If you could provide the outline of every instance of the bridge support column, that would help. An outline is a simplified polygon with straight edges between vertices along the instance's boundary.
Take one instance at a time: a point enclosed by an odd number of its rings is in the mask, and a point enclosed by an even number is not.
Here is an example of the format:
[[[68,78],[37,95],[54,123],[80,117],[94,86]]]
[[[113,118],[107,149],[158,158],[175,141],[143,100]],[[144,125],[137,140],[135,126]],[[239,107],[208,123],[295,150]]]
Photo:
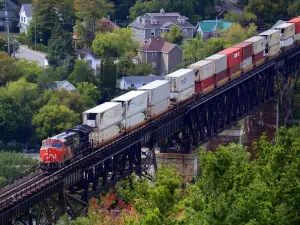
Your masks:
[[[198,170],[198,153],[183,154],[177,153],[158,153],[157,151],[156,155],[156,159],[158,168],[162,168],[160,167],[165,166],[169,167],[174,166],[176,167],[176,171],[183,175],[185,181],[191,181],[197,176]]]

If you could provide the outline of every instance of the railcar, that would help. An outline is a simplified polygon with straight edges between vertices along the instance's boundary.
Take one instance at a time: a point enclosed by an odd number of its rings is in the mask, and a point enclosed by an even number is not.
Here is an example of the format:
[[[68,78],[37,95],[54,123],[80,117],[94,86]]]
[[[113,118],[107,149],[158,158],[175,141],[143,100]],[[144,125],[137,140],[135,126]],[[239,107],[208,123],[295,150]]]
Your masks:
[[[108,141],[126,134],[141,125],[159,117],[179,106],[192,101],[202,95],[210,92],[217,88],[222,86],[244,73],[248,72],[264,63],[266,61],[278,56],[282,52],[286,51],[300,44],[300,17],[291,20],[272,29],[259,34],[203,60],[201,60],[191,65],[186,69],[181,69],[165,76],[165,81],[155,81],[140,88],[136,91],[132,91],[105,103],[88,110],[83,113],[83,124],[76,126],[50,138],[43,140],[40,154],[41,168],[48,173],[62,167],[65,163],[76,159],[82,157],[83,153],[92,146],[98,147],[103,145]]]

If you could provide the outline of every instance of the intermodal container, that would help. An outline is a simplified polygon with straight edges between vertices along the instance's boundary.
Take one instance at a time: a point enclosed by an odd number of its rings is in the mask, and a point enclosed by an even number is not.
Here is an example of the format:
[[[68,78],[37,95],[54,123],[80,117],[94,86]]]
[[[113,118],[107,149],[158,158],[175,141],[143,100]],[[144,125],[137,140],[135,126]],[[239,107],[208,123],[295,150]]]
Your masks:
[[[259,34],[259,36],[261,36],[265,38],[266,42],[266,48],[268,48],[272,46],[277,45],[280,41],[280,31],[278,30],[268,30],[264,32]]]
[[[146,117],[146,113],[148,112],[144,111],[142,112],[138,112],[138,113],[131,116],[123,120],[123,129],[126,129],[131,128],[145,121]]]
[[[148,105],[154,105],[170,97],[170,93],[171,85],[170,81],[166,80],[157,80],[139,88],[138,90],[145,91],[147,91],[148,95]]]
[[[252,65],[252,56],[250,56],[250,57],[244,60],[243,61],[241,64],[241,68],[244,69],[245,69]]]
[[[300,32],[300,18],[298,17],[296,18],[295,18],[287,22],[288,23],[294,23],[295,25],[295,34],[299,34]]]
[[[93,143],[101,142],[108,139],[112,138],[118,135],[121,131],[121,123],[119,123],[106,128],[102,130],[96,130],[96,129],[91,132],[89,136],[90,136],[90,140],[93,140]]]
[[[267,55],[270,57],[271,57],[278,54],[280,51],[280,43],[277,44],[269,48],[268,51]]]
[[[253,49],[252,54],[255,55],[262,51],[264,51],[266,48],[266,42],[264,37],[259,36],[256,36],[252,37],[244,41],[246,43],[252,43]]]
[[[296,34],[295,33],[295,37],[294,35],[296,41],[299,41],[300,39],[300,33]]]
[[[214,89],[215,85],[215,77],[213,76],[201,81],[202,82],[196,83],[195,84],[195,91],[198,93],[205,93],[210,91]]]
[[[165,79],[170,81],[171,83],[171,92],[180,92],[187,89],[194,85],[195,79],[195,74],[194,70],[190,69],[180,69],[170,74],[165,76]]]
[[[281,40],[280,42],[280,46],[282,47],[286,47],[291,46],[294,42],[294,38],[292,37],[290,38],[289,38],[285,40]]]
[[[167,99],[163,100],[162,101],[150,106],[148,106],[147,111],[147,116],[149,117],[160,114],[161,113],[167,110],[170,105],[170,98],[168,97]]]
[[[240,70],[241,70],[241,63],[237,63],[239,64],[232,65],[232,66],[228,68],[228,76],[230,76],[236,73]]]
[[[236,48],[242,48],[242,60],[244,60],[250,57],[252,57],[252,43],[249,43],[244,42],[240,43],[231,47]]]
[[[219,54],[226,55],[227,57],[227,68],[228,68],[234,65],[239,64],[241,63],[242,59],[242,49],[240,48],[234,48],[230,47],[232,48],[228,48],[218,53]]]
[[[228,72],[227,67],[226,69],[216,74],[216,77],[215,81],[217,86],[220,86],[220,83],[226,83],[228,81],[229,75],[228,77]]]
[[[194,85],[189,88],[180,92],[171,92],[170,95],[171,100],[177,103],[178,103],[187,99],[191,97],[192,97],[192,96],[195,92],[195,85]]]
[[[83,112],[83,124],[89,125],[89,126],[97,128],[97,130],[102,130],[112,125],[121,121],[122,119],[122,111],[123,113],[122,105],[121,103],[113,102],[107,102],[93,108]]]
[[[211,60],[215,62],[215,74],[217,74],[227,69],[227,55],[220,54],[216,54],[211,56],[205,59],[207,60]]]
[[[210,60],[202,60],[188,66],[189,69],[193,69],[195,73],[195,82],[199,82],[208,78],[214,75],[215,73],[215,62]]]
[[[286,40],[294,36],[295,34],[295,24],[293,23],[284,23],[274,28],[275,30],[279,30],[280,32],[281,41],[282,40]]]
[[[114,102],[118,102],[122,103],[123,111],[123,119],[126,118],[130,117],[135,114],[139,112],[143,111],[147,109],[147,102],[148,98],[147,95],[148,95],[146,91],[131,91],[127,93],[116,98],[111,101]]]
[[[255,55],[253,55],[253,64],[254,64],[263,59],[264,57],[264,51],[261,52]]]

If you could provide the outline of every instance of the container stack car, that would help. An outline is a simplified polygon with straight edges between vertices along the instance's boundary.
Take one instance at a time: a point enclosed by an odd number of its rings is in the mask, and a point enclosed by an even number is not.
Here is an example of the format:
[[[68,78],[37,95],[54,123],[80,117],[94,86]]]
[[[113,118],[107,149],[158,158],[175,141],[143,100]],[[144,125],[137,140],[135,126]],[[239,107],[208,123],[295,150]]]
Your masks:
[[[247,72],[253,68],[252,53],[252,43],[249,43],[243,42],[233,46],[233,48],[241,48],[242,50],[242,56],[241,69],[243,72]]]
[[[205,59],[208,60],[214,61],[214,65],[215,81],[215,86],[218,87],[219,87],[228,82],[227,63],[227,55],[217,54],[215,54]]]
[[[152,117],[160,114],[168,109],[170,105],[170,92],[171,86],[170,81],[166,80],[157,80],[139,88],[138,90],[143,91],[147,91],[148,99],[147,113],[147,117]]]
[[[237,77],[241,74],[241,70],[242,54],[242,48],[236,48],[230,47],[218,53],[219,54],[228,56],[227,57],[227,75],[229,79],[233,79]]]
[[[285,51],[288,50],[294,46],[295,27],[295,24],[293,23],[284,23],[274,28],[275,30],[279,30],[280,32],[280,46],[284,52]]]
[[[252,45],[252,62],[254,66],[258,66],[264,63],[265,59],[264,54],[265,54],[266,44],[265,38],[261,36],[255,36],[250,38],[243,42],[246,43],[251,43]]]
[[[193,70],[191,69],[180,69],[170,74],[165,76],[165,79],[170,81],[171,85],[170,100],[174,103],[178,103],[183,101],[191,97],[195,92],[195,74]]]
[[[266,45],[265,54],[266,57],[271,58],[276,57],[280,52],[280,31],[278,30],[268,30],[258,35],[265,38]]]
[[[147,92],[145,91],[131,91],[114,99],[111,101],[121,103],[122,107],[122,127],[124,130],[143,122],[146,118],[147,104]]]
[[[288,23],[294,23],[295,25],[295,32],[294,41],[298,44],[300,44],[300,17],[296,18],[295,18],[287,22]]]

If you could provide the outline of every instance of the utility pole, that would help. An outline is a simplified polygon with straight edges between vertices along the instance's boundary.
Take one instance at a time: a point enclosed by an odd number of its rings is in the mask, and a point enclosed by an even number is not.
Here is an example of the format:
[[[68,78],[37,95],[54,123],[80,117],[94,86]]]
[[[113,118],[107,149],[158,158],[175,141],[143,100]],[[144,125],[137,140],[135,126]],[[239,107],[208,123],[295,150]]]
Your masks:
[[[7,7],[7,0],[5,0],[5,15],[6,31],[7,40],[8,52],[9,57],[10,55],[10,41],[9,26],[8,16]]]
[[[36,22],[35,24],[35,52],[36,50]]]

